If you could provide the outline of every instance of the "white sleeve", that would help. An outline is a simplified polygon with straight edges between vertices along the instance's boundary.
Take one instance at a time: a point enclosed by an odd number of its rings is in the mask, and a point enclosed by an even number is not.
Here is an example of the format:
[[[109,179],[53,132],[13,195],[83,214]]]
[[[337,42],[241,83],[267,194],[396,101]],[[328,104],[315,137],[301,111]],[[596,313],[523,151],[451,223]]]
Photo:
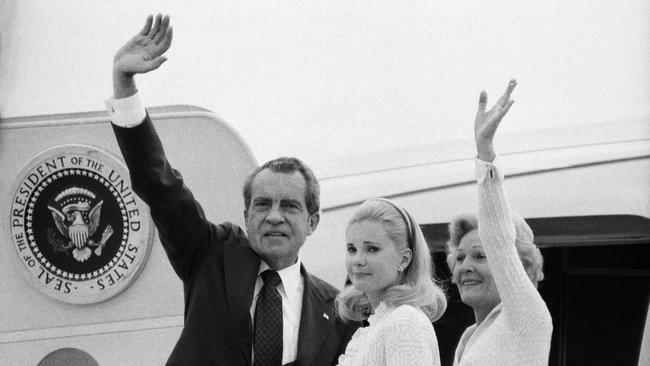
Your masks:
[[[499,160],[498,156],[495,156],[493,162],[489,162],[481,160],[478,158],[475,159],[475,176],[479,186],[485,183],[488,177],[493,178],[498,178],[498,180],[502,182],[504,179],[503,175],[497,167]]]
[[[140,96],[137,92],[135,94],[129,97],[118,99],[109,99],[105,101],[105,106],[110,118],[115,125],[128,128],[137,126],[143,121],[146,115],[146,112]]]
[[[526,325],[533,327],[533,324],[549,323],[550,315],[544,301],[528,276],[520,259],[515,245],[516,233],[506,193],[503,188],[504,176],[495,164],[476,159],[476,170],[479,193],[479,235],[496,285],[503,304],[503,312],[510,326],[526,329]]]

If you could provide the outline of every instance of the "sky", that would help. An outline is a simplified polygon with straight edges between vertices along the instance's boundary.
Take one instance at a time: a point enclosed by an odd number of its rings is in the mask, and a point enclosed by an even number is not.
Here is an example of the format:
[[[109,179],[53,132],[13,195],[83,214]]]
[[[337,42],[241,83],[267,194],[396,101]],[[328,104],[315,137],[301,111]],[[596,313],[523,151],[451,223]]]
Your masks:
[[[650,1],[471,1],[230,1],[148,1],[0,0],[0,116],[6,117],[103,110],[103,101],[111,95],[111,63],[114,52],[141,28],[148,13],[170,13],[175,38],[166,63],[157,71],[138,77],[138,86],[146,105],[189,104],[207,108],[238,131],[260,162],[282,155],[295,155],[313,164],[370,153],[390,151],[471,137],[473,119],[480,90],[487,90],[491,102],[500,95],[511,77],[519,81],[513,97],[516,101],[503,128],[505,133],[574,125],[577,131],[597,123],[650,120]]]

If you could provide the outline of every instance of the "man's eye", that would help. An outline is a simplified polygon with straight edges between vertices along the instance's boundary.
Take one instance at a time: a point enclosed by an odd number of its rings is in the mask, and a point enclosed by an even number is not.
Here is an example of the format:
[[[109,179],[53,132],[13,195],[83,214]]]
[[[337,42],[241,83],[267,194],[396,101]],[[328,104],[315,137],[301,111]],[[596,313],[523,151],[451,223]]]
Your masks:
[[[459,254],[458,256],[457,254],[456,261],[461,262],[465,259],[465,255],[463,254]]]
[[[284,205],[286,210],[287,210],[290,212],[295,213],[299,212],[303,210],[303,206],[299,203],[295,202],[289,202]]]
[[[378,252],[380,249],[378,247],[372,246],[368,248],[368,252],[375,253],[373,252]]]
[[[255,202],[254,207],[259,208],[265,208],[269,206],[268,202],[265,202],[261,201],[259,202]]]
[[[356,252],[356,248],[352,247],[347,247],[347,252],[350,253],[354,253]]]

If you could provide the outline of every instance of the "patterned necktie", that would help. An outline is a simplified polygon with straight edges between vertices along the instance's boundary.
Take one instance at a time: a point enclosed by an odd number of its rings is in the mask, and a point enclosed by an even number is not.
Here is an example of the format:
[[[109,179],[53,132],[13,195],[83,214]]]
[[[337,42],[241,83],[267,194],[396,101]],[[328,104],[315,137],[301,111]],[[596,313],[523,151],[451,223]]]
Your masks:
[[[280,366],[282,361],[283,337],[282,330],[282,299],[275,287],[282,282],[277,272],[272,270],[267,270],[260,274],[264,283],[259,294],[256,304],[255,317],[254,350],[255,354],[254,359],[254,366]]]

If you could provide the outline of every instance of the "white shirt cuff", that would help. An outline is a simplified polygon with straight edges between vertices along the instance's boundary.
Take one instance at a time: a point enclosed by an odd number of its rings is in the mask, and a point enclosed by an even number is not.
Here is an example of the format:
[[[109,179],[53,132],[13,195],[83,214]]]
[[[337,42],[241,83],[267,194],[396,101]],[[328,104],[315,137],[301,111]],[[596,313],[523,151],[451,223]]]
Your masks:
[[[481,184],[488,178],[493,179],[497,179],[501,181],[504,179],[503,174],[497,166],[499,160],[497,155],[492,162],[488,162],[475,158],[475,176],[478,183]]]
[[[138,92],[129,97],[117,99],[109,99],[105,101],[105,106],[110,118],[115,125],[128,128],[136,126],[143,122],[146,115],[146,112]]]

